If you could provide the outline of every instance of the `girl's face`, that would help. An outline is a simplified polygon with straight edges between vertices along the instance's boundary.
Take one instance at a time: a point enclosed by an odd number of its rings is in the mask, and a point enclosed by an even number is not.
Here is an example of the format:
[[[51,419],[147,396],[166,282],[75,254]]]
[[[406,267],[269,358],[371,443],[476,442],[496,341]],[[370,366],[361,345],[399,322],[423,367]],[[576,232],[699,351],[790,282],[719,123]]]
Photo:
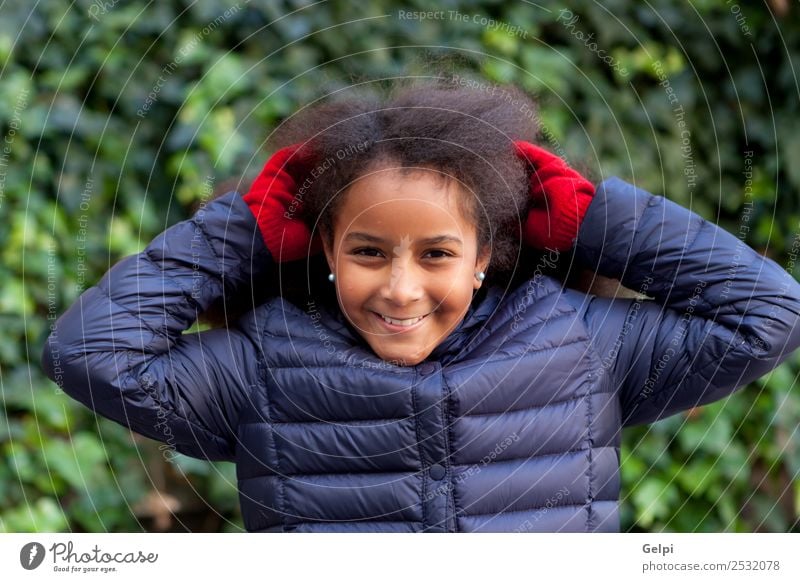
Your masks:
[[[378,170],[359,179],[344,193],[344,202],[334,221],[333,248],[323,236],[326,258],[335,278],[339,304],[347,319],[365,339],[380,358],[398,365],[415,365],[425,359],[459,324],[467,312],[475,290],[482,286],[475,273],[486,270],[489,262],[488,248],[478,255],[476,228],[461,213],[456,203],[458,196],[472,196],[454,180],[441,181],[441,175],[431,170],[418,170],[406,175],[392,168]]]

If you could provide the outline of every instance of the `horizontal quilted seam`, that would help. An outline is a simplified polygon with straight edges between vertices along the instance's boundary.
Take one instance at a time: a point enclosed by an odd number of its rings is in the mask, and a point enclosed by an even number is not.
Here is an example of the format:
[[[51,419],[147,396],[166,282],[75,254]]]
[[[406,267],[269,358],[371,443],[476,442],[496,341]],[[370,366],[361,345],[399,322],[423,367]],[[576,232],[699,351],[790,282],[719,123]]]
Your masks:
[[[533,410],[542,409],[589,398],[596,395],[603,394],[613,395],[615,393],[608,391],[603,392],[591,392],[583,395],[561,400],[549,402],[545,404],[513,409],[509,409],[498,412],[477,413],[471,414],[465,414],[457,416],[456,419],[465,418],[475,418],[496,416],[504,416],[510,413],[523,412]]]
[[[501,510],[500,512],[478,513],[468,513],[460,512],[456,517],[463,518],[489,516],[499,516],[507,514],[531,512],[543,509],[549,510],[571,508],[587,508],[592,504],[599,502],[612,502],[616,504],[618,503],[615,499],[603,500],[598,500],[596,499],[591,502],[560,504],[553,504],[549,507],[545,505],[537,506],[516,510]]]
[[[354,419],[330,420],[292,421],[279,421],[273,420],[250,421],[238,423],[240,426],[265,424],[276,425],[309,424],[335,425],[345,427],[353,425],[357,426],[361,424],[377,424],[382,423],[387,424],[399,421],[409,421],[413,420],[413,416],[398,417],[352,420]]]
[[[585,503],[553,504],[549,507],[545,505],[541,505],[515,510],[501,510],[497,512],[479,513],[466,513],[463,509],[457,513],[457,517],[472,517],[489,516],[498,517],[505,514],[522,513],[534,511],[542,509],[552,510],[555,509],[561,509],[573,507],[587,508],[591,502],[583,502]]]
[[[303,472],[287,473],[281,472],[276,469],[265,464],[261,463],[260,468],[270,472],[241,478],[240,480],[263,478],[277,478],[284,479],[292,477],[341,476],[395,475],[412,476],[417,475],[422,473],[422,469],[412,470],[395,471],[377,470],[373,471],[367,470],[349,471]]]
[[[373,369],[365,367],[361,368],[345,362],[332,361],[323,365],[319,365],[309,364],[305,362],[301,364],[278,365],[271,363],[267,364],[267,370],[295,370],[299,367],[306,369],[318,369],[322,370],[341,369],[355,369],[369,371],[373,373],[377,372],[403,374],[412,374],[417,373],[413,367],[401,367]]]
[[[395,424],[401,422],[414,420],[413,416],[406,416],[408,417],[390,418],[365,419],[353,420],[346,420],[338,421],[334,420],[304,421],[279,421],[273,420],[271,424],[276,425],[313,424],[330,425],[346,428],[351,426],[356,427],[366,425]]]
[[[497,352],[492,353],[492,366],[496,363],[502,363],[511,360],[518,360],[523,356],[551,351],[568,346],[574,345],[580,343],[585,343],[589,341],[589,337],[582,337],[573,341],[565,342],[552,346],[529,350],[516,354],[512,354]],[[466,369],[477,366],[482,367],[487,365],[485,360],[477,360],[473,362],[458,362],[452,365],[453,367],[460,371]],[[442,368],[446,372],[449,368]],[[521,339],[519,343],[525,343]]]
[[[355,526],[361,523],[400,523],[417,524],[422,525],[421,521],[409,519],[352,519],[342,520],[316,519],[309,517],[296,524],[289,524],[289,528],[296,525],[319,525],[327,523],[342,526],[347,526],[351,525]]]
[[[361,476],[368,477],[384,475],[388,476],[392,475],[396,475],[403,478],[419,476],[421,479],[423,471],[421,469],[412,471],[350,471],[346,472],[300,473],[288,473],[280,475],[285,478],[302,478],[309,477],[322,479],[326,477],[331,477],[336,478]],[[390,481],[382,481],[382,483],[387,483]]]
[[[589,447],[585,448],[571,449],[567,451],[562,451],[555,453],[545,453],[529,455],[504,459],[492,459],[486,466],[516,461],[525,461],[534,459],[538,459],[546,457],[552,457],[572,455],[577,455],[577,453],[586,453],[593,448],[609,448],[607,447]],[[480,460],[475,462],[465,463],[451,463],[451,466],[456,467],[471,467],[479,464]]]

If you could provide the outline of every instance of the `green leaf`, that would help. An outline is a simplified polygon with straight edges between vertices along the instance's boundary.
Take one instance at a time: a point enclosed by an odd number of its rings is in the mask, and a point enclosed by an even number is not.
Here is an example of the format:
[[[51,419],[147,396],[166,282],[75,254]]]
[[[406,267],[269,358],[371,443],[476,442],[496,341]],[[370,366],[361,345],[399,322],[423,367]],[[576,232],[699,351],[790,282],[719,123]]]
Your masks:
[[[96,436],[86,433],[77,433],[70,442],[58,439],[47,441],[44,446],[44,454],[48,467],[62,477],[75,488],[81,490],[91,489],[96,483],[96,479],[104,472],[105,460],[105,454],[102,446]]]
[[[638,516],[637,523],[645,528],[649,527],[658,519],[664,519],[669,513],[670,509],[670,505],[676,498],[676,494],[674,486],[666,486],[658,480],[651,478],[643,483],[632,492],[632,499],[638,510]]]
[[[0,532],[6,533],[43,532],[60,532],[69,530],[67,518],[56,500],[49,497],[42,497],[29,506],[18,506],[0,513]]]

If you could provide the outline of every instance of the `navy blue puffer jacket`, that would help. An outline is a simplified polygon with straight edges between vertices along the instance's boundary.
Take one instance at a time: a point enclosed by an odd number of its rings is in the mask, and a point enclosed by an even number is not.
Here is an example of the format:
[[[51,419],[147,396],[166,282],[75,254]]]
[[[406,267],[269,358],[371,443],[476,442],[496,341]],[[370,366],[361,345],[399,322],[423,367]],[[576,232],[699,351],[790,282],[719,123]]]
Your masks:
[[[191,219],[176,224],[154,239],[142,253],[122,259],[59,318],[42,354],[43,368],[68,394],[100,414],[195,458],[236,461],[243,522],[249,531],[473,532],[478,531],[618,531],[620,427],[650,422],[723,397],[770,371],[800,345],[800,286],[787,272],[725,231],[675,203],[612,177],[599,186],[576,240],[575,256],[587,267],[653,299],[607,299],[564,288],[558,280],[538,273],[516,289],[490,288],[472,306],[460,326],[420,365],[400,368],[377,358],[338,310],[273,298],[227,328],[184,334],[203,310],[223,294],[247,288],[255,274],[273,265],[253,217],[239,194],[232,192],[210,202]]]

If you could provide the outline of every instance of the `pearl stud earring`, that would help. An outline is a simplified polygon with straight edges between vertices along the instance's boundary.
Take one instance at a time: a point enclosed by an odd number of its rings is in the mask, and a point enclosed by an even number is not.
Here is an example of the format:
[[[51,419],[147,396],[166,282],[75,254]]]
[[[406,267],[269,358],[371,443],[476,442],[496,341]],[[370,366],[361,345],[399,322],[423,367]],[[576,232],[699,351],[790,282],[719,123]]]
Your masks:
[[[482,281],[484,280],[486,276],[484,272],[482,271],[479,272],[475,274],[478,280]]]
[[[328,276],[328,279],[330,282],[334,282],[335,280],[335,275],[332,273],[331,272]]]

